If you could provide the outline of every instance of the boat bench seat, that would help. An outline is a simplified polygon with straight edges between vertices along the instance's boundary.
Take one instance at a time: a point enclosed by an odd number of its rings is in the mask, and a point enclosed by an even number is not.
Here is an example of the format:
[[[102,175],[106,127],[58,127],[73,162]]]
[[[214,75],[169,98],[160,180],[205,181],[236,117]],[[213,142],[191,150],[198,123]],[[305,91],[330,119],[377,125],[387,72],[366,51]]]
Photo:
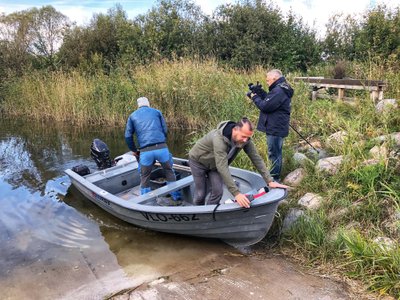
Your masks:
[[[169,183],[169,184],[164,186],[145,194],[138,197],[133,195],[132,195],[131,199],[126,199],[132,202],[145,204],[144,203],[149,201],[153,201],[155,197],[162,196],[163,196],[170,193],[174,191],[180,190],[191,185],[193,182],[193,176],[192,175],[185,177],[174,182]]]

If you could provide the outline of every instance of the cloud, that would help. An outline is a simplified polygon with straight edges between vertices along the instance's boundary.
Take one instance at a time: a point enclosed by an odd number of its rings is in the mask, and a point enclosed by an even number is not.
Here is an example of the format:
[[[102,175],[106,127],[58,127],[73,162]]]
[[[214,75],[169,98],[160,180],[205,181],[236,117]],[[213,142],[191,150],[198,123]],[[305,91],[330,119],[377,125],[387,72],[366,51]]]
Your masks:
[[[360,15],[366,10],[377,5],[384,3],[391,8],[400,7],[400,0],[336,0],[332,1],[318,0],[276,0],[273,2],[268,2],[281,9],[282,12],[285,16],[290,10],[303,19],[304,23],[312,28],[316,29],[321,37],[325,34],[325,26],[331,16],[337,13],[351,14],[352,16]],[[51,5],[57,10],[70,18],[71,21],[75,21],[79,26],[88,23],[92,17],[94,13],[105,13],[117,3],[121,4],[130,19],[134,18],[139,14],[144,14],[156,4],[156,0],[115,0],[97,1],[91,0],[71,1],[67,0],[51,1],[32,0],[30,1],[15,1],[5,0],[0,8],[0,12],[8,14],[13,12],[25,10],[35,6],[40,7],[44,5]],[[237,0],[195,0],[195,3],[200,6],[203,12],[209,15],[215,10],[217,6],[230,3],[237,3]]]
[[[104,11],[98,10],[89,10],[86,8],[82,6],[63,6],[62,9],[55,7],[55,9],[61,12],[71,20],[71,21],[76,22],[77,25],[81,25],[88,24],[90,21],[94,13],[99,13]]]
[[[311,0],[276,0],[275,4],[282,9],[282,13],[291,9],[297,16],[301,17],[306,24],[312,28],[316,29],[320,36],[324,35],[326,31],[325,25],[326,25],[330,17],[335,14],[342,13],[346,15],[349,14],[355,17],[359,16],[367,10],[380,4],[385,4],[392,8],[400,6],[400,0],[380,0],[337,0],[333,1]]]
[[[217,0],[195,0],[195,3],[199,6],[201,7],[202,11],[206,14],[211,15],[212,13],[216,8],[218,6],[225,4],[235,3],[236,1]]]

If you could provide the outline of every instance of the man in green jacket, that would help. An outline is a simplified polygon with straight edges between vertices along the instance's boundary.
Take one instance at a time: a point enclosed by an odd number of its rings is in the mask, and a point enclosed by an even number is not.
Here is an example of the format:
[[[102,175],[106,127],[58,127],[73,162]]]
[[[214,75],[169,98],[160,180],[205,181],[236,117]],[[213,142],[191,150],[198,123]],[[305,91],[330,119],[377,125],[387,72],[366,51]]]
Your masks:
[[[241,193],[234,181],[229,171],[229,166],[239,152],[243,149],[266,182],[270,188],[287,188],[288,186],[274,182],[255,146],[251,139],[254,132],[253,124],[246,118],[242,118],[239,122],[227,121],[221,122],[218,127],[199,139],[189,152],[189,162],[194,180],[195,186],[194,204],[199,205],[204,205],[207,192],[207,179],[209,180],[211,193],[207,204],[218,204],[221,199],[223,192],[223,184],[226,185],[230,193],[234,196],[237,203],[243,207],[250,207],[250,202],[245,195]]]

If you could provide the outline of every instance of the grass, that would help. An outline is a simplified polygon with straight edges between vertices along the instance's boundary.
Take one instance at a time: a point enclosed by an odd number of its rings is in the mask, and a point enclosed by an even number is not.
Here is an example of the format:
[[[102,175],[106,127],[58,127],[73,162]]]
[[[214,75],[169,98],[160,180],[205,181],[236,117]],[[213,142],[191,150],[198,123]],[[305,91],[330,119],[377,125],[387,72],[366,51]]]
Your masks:
[[[307,263],[314,265],[335,265],[336,270],[362,281],[373,291],[400,298],[400,247],[395,243],[391,249],[383,248],[373,240],[379,236],[386,236],[395,241],[400,241],[400,165],[399,158],[382,159],[379,164],[368,166],[362,163],[370,157],[369,150],[380,143],[374,139],[378,136],[400,131],[400,110],[393,109],[385,113],[377,113],[368,94],[358,93],[353,105],[327,100],[309,101],[309,87],[301,83],[294,85],[295,93],[292,103],[291,124],[309,141],[318,141],[332,156],[343,155],[345,159],[338,173],[330,176],[315,171],[313,164],[305,165],[307,176],[299,187],[290,192],[289,205],[280,210],[282,216],[289,207],[296,208],[298,199],[308,192],[318,193],[325,199],[318,211],[310,211],[288,232],[280,240],[282,249],[290,249],[290,253],[301,253]],[[58,72],[46,74],[37,72],[18,79],[7,85],[0,104],[1,111],[9,115],[41,119],[53,119],[63,123],[72,123],[79,127],[94,124],[123,126],[129,114],[136,109],[136,98],[143,95],[149,98],[152,106],[162,110],[170,127],[193,127],[193,141],[218,124],[222,120],[237,120],[244,115],[255,121],[259,112],[246,97],[247,83],[259,80],[265,85],[265,70],[260,68],[245,72],[220,67],[214,60],[204,61],[179,60],[160,62],[125,70],[116,70],[107,75],[96,73],[89,75],[74,71],[66,73]],[[395,61],[371,61],[364,63],[353,63],[347,66],[352,78],[381,79],[389,81],[385,97],[400,99],[400,73]],[[283,176],[300,166],[292,159],[293,155],[304,142],[292,129],[284,144]],[[257,132],[253,138],[261,155],[267,162],[267,147],[264,134]],[[329,136],[338,131],[346,131],[347,137],[342,143],[329,143]],[[242,152],[233,164],[243,168],[253,169],[249,160]],[[309,75],[328,76],[331,67],[320,65],[310,71]],[[388,152],[399,151],[394,142],[385,142]],[[286,78],[290,81],[299,74],[288,74]]]
[[[347,262],[340,267],[350,276],[368,282],[370,289],[377,292],[382,295],[389,294],[399,297],[400,293],[400,250],[399,246],[391,248],[382,246],[377,243],[366,238],[356,231],[343,231],[339,234],[337,243],[339,244],[341,249],[340,254],[344,256]]]

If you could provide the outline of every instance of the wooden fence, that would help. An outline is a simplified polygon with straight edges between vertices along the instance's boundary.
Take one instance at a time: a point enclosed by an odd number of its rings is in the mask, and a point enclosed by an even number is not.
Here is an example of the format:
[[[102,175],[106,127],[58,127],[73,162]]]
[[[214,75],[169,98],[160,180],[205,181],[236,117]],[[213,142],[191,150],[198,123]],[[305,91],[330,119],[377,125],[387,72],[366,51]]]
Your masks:
[[[334,88],[338,89],[337,99],[342,100],[344,99],[344,93],[346,89],[355,90],[365,90],[370,92],[371,99],[375,102],[383,99],[383,92],[387,85],[385,81],[377,80],[370,80],[348,79],[328,79],[321,77],[295,77],[293,82],[304,82],[309,85],[312,89],[312,100],[316,100],[318,96],[318,90],[326,88]]]

